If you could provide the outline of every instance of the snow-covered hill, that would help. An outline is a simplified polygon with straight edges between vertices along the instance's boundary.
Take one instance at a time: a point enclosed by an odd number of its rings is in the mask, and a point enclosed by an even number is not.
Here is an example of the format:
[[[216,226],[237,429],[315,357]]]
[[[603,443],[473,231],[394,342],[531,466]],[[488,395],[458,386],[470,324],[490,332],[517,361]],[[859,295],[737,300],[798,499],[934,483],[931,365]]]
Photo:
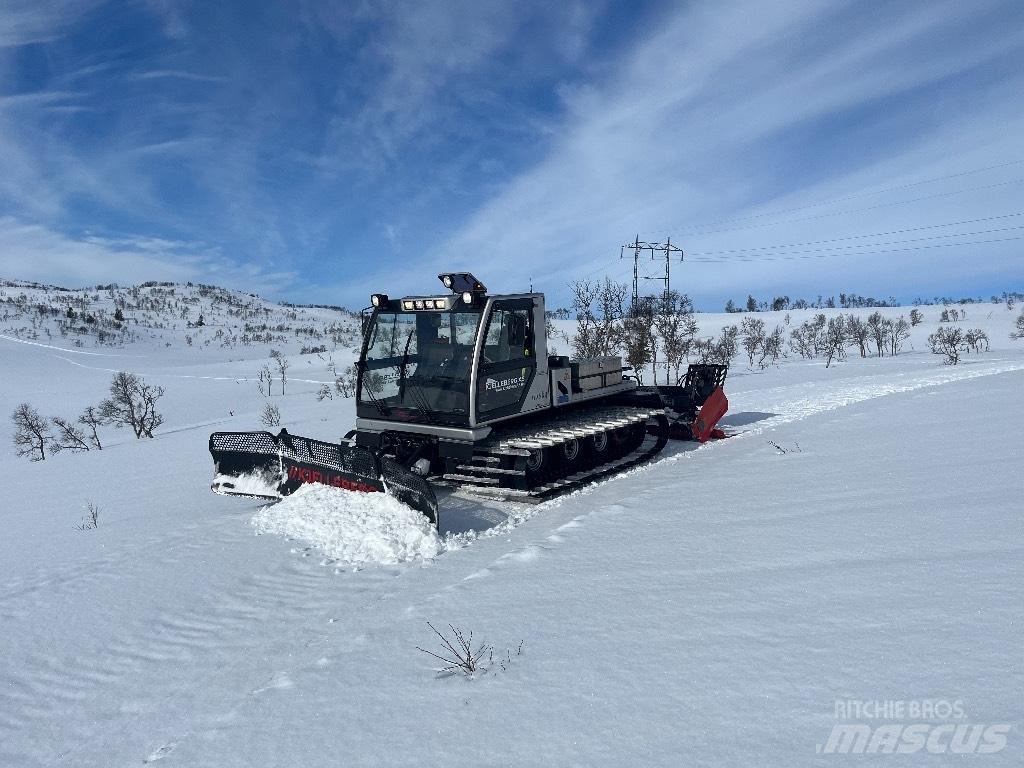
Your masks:
[[[944,754],[873,755],[876,764],[961,763],[952,743],[958,725],[1009,726],[1003,749],[975,758],[980,765],[1019,765],[1024,752],[1021,656],[1024,621],[1024,528],[1021,524],[1024,342],[1009,339],[1019,309],[975,304],[961,325],[986,329],[992,348],[948,367],[924,342],[939,326],[940,307],[928,307],[900,355],[825,363],[793,356],[763,370],[736,359],[728,383],[731,439],[701,446],[674,443],[660,460],[613,480],[534,507],[444,496],[439,546],[382,547],[387,565],[355,565],[351,548],[319,549],[334,533],[357,530],[359,509],[340,501],[335,529],[316,495],[317,521],[292,542],[277,534],[289,509],[212,495],[207,436],[214,429],[255,429],[268,398],[257,391],[256,375],[273,347],[289,354],[288,389],[271,397],[291,431],[331,440],[351,428],[354,416],[350,398],[316,399],[350,357],[357,319],[335,310],[283,308],[249,297],[184,286],[80,294],[10,285],[0,288],[1,413],[26,400],[46,414],[72,416],[104,395],[113,370],[130,370],[163,387],[165,423],[151,441],[108,429],[104,449],[31,462],[0,452],[0,766],[123,766],[159,760],[166,766],[827,765],[848,760],[828,748],[836,724],[955,726],[934,739]],[[488,672],[474,679],[435,677],[436,661],[416,648],[439,649],[427,623],[462,626],[495,647]],[[61,326],[67,307],[109,323],[121,299],[128,333],[116,342]],[[854,718],[849,701],[933,702],[928,717]],[[700,315],[702,334],[716,333],[736,315]],[[271,340],[243,343],[246,323],[274,328]],[[77,530],[90,502],[100,508],[96,530]],[[959,702],[962,719],[934,711],[936,702]],[[398,513],[384,543],[407,532]],[[27,307],[44,303],[59,308],[35,319]],[[785,313],[764,314],[765,325],[785,324]],[[812,317],[812,312],[790,312],[791,326]],[[337,342],[329,334],[334,323],[347,329]],[[302,347],[323,344],[328,351],[302,354]],[[881,310],[897,317],[911,308]]]

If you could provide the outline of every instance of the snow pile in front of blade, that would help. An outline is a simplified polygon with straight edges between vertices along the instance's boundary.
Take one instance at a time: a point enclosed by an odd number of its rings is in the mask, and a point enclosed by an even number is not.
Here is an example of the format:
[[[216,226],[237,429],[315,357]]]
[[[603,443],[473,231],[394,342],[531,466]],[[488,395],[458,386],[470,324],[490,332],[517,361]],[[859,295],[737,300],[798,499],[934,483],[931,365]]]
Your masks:
[[[310,483],[301,487],[278,503],[261,508],[254,516],[252,522],[258,533],[272,533],[303,541],[320,550],[331,559],[347,563],[375,563],[390,564],[435,557],[445,548],[433,525],[421,514],[385,493],[358,493]]]

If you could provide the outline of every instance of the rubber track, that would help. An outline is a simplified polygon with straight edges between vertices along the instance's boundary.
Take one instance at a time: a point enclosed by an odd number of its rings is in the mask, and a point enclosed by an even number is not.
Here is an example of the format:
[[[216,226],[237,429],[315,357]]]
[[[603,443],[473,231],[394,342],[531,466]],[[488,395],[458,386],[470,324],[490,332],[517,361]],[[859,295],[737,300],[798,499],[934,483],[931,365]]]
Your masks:
[[[665,447],[668,437],[668,424],[664,408],[617,406],[574,413],[556,423],[550,423],[539,429],[518,429],[498,435],[477,448],[472,461],[481,463],[460,465],[459,472],[445,474],[438,482],[471,493],[493,499],[526,502],[536,502],[577,489],[650,460]],[[500,486],[501,474],[522,475],[520,470],[505,469],[497,466],[503,456],[526,456],[531,449],[555,447],[573,439],[581,439],[641,422],[659,424],[658,435],[646,434],[640,446],[625,455],[527,490]]]

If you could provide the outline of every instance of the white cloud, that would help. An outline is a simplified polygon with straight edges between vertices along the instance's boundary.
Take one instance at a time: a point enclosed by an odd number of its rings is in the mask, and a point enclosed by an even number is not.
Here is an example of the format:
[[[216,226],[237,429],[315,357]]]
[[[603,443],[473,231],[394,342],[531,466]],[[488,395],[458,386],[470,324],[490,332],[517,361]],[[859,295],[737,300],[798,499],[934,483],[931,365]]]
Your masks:
[[[40,225],[22,222],[10,217],[0,217],[0,276],[6,279],[24,279],[70,287],[111,282],[129,284],[152,280],[183,282],[189,281],[215,283],[268,295],[280,294],[296,279],[294,273],[265,271],[253,265],[238,264],[224,258],[218,249],[203,244],[152,237],[108,237],[91,234],[70,236]]]

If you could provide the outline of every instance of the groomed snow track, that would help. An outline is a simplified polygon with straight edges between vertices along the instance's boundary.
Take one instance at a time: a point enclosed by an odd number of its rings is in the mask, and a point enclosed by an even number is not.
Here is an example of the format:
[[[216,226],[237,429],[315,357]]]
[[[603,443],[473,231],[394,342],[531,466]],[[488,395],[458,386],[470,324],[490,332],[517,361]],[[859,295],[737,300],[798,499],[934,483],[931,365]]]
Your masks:
[[[669,433],[669,421],[664,407],[624,406],[606,406],[567,413],[556,422],[541,426],[527,426],[498,431],[476,448],[471,459],[454,467],[439,479],[439,483],[453,486],[462,491],[492,498],[529,502],[537,501],[575,489],[648,460],[658,454],[667,444]]]

